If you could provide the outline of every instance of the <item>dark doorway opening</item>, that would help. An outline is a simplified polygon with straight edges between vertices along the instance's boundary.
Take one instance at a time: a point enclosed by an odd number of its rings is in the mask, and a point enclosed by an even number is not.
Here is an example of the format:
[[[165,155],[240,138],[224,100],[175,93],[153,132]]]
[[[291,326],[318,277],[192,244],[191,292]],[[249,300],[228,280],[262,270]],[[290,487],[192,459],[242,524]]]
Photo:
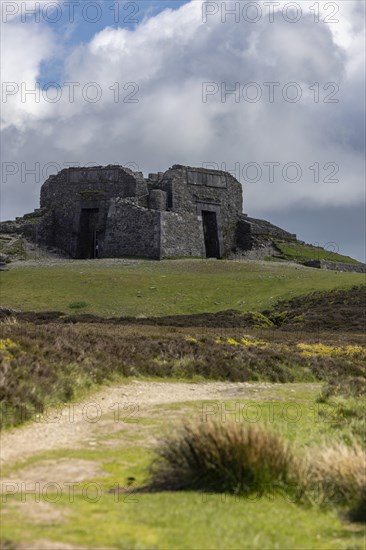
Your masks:
[[[220,254],[218,232],[217,219],[216,212],[206,211],[202,211],[202,216],[204,236],[206,253],[206,258],[219,258]]]
[[[82,209],[80,219],[80,257],[83,259],[95,259],[98,255],[98,244],[97,233],[98,219],[99,209],[94,208],[92,209]]]

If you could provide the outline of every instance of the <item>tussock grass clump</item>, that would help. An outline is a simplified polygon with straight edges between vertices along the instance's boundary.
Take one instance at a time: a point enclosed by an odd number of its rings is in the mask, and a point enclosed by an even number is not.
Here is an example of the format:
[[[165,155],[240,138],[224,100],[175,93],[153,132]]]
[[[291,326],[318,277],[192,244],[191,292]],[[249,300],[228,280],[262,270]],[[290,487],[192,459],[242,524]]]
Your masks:
[[[168,436],[158,444],[156,458],[151,467],[151,488],[158,490],[196,490],[238,494],[247,494],[257,491],[263,492],[275,488],[281,489],[287,487],[294,475],[294,466],[296,462],[290,446],[278,435],[259,425],[247,425],[233,422],[223,423],[213,421],[199,424],[187,423],[174,435]]]
[[[316,490],[318,502],[329,504],[356,503],[365,494],[366,486],[366,454],[360,445],[356,442],[349,446],[342,442],[338,442],[332,446],[319,448],[307,455],[306,462],[307,466],[303,470],[303,476],[306,488],[306,494],[310,495],[312,491]]]
[[[304,504],[348,508],[348,517],[354,521],[364,521],[365,515],[364,509],[366,490],[366,455],[361,446],[355,441],[349,446],[342,442],[329,446],[311,448],[306,454],[294,452],[290,444],[261,424],[247,424],[231,422],[225,423],[211,421],[204,423],[188,423],[161,440],[156,449],[156,455],[150,469],[151,480],[148,489],[153,490],[190,490],[232,494],[244,496],[254,493],[261,496],[277,492],[299,504]]]

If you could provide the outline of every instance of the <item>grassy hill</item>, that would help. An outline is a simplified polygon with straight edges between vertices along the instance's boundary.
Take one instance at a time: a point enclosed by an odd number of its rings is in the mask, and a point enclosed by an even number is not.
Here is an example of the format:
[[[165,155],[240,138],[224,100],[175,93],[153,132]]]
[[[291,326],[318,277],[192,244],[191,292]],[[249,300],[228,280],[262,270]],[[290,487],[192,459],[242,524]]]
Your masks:
[[[29,311],[45,311],[56,310],[68,313],[89,313],[105,316],[154,316],[216,312],[231,309],[243,311],[260,311],[270,307],[279,300],[284,300],[316,291],[346,288],[363,283],[366,279],[363,274],[316,270],[294,265],[277,264],[270,262],[251,262],[191,260],[169,260],[158,262],[139,260],[62,261],[47,261],[11,264],[9,271],[0,272],[1,306]]]
[[[278,256],[274,256],[274,259],[279,259],[301,263],[314,260],[323,260],[348,264],[353,265],[362,265],[362,263],[352,258],[324,248],[302,243],[298,241],[287,241],[276,239],[272,239],[279,252]]]

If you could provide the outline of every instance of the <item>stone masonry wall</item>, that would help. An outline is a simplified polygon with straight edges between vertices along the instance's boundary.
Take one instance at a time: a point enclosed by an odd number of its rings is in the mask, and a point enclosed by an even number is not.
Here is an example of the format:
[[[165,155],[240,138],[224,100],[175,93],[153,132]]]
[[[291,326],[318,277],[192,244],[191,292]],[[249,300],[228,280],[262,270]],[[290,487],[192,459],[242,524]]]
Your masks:
[[[242,210],[242,189],[240,183],[228,173],[176,165],[164,173],[152,174],[145,180],[140,172],[134,172],[119,166],[110,166],[103,167],[83,168],[74,168],[63,170],[55,176],[50,176],[42,187],[41,194],[41,207],[47,210],[52,223],[41,226],[41,237],[43,241],[65,251],[73,257],[83,257],[81,226],[81,214],[83,210],[97,210],[96,232],[98,236],[99,256],[114,255],[123,255],[122,249],[128,249],[127,255],[144,255],[158,257],[165,255],[205,255],[203,237],[201,213],[208,210],[216,213],[221,256],[228,256],[234,247],[236,224]],[[126,214],[130,224],[128,229],[122,214],[119,220],[125,243],[123,246],[114,241],[106,228],[112,219],[107,220],[111,199],[124,198],[132,197],[138,200],[135,204],[148,210],[152,214],[139,215],[143,227],[137,224],[137,215]],[[149,219],[157,219],[156,211],[176,213],[181,216],[164,216],[165,225],[170,228],[164,234],[160,251],[156,252],[156,243],[151,244],[148,233],[151,229],[154,241],[158,229],[151,226]],[[117,234],[117,220],[113,232]]]
[[[98,230],[100,242],[103,243],[105,227],[109,206],[109,201],[113,198],[135,196],[143,198],[147,196],[147,186],[142,174],[117,166],[109,166],[96,168],[74,168],[62,170],[57,176],[51,176],[41,188],[41,207],[46,208],[53,213],[53,226],[51,232],[48,226],[43,228],[42,240],[65,251],[73,257],[79,257],[80,245],[80,215],[82,209],[98,209]]]
[[[117,199],[111,200],[107,219],[104,243],[100,255],[102,257],[110,257],[137,256],[158,259],[161,257],[160,250],[160,242],[161,238],[160,229],[160,212],[144,208],[137,205],[137,201],[133,199]]]
[[[194,168],[179,165],[175,165],[166,172],[157,185],[166,192],[168,197],[168,208],[173,211],[181,213],[200,214],[201,210],[209,209],[216,212],[220,236],[222,240],[222,256],[229,255],[234,245],[235,228],[238,218],[242,211],[242,188],[240,183],[227,172],[211,171],[200,168]]]
[[[190,256],[205,257],[205,249],[203,232],[201,219],[195,214],[187,213],[161,212],[161,257]]]
[[[167,195],[165,191],[158,189],[152,189],[149,194],[148,207],[154,210],[165,211],[167,210]]]

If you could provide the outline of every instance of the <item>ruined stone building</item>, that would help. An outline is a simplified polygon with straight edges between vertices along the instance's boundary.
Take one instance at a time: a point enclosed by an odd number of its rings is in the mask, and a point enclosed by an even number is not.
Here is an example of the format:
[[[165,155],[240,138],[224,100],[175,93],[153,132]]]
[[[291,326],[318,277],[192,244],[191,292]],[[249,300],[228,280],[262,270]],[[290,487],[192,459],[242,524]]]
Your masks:
[[[41,188],[41,208],[37,211],[41,218],[37,226],[37,240],[63,251],[75,258],[96,258],[132,256],[159,259],[169,257],[205,257],[224,258],[257,247],[259,241],[270,234],[285,238],[296,237],[266,222],[250,218],[243,213],[242,185],[227,172],[175,165],[164,173],[150,174],[146,179],[141,172],[134,172],[121,166],[110,165],[105,167],[63,169],[56,175],[50,176]]]

